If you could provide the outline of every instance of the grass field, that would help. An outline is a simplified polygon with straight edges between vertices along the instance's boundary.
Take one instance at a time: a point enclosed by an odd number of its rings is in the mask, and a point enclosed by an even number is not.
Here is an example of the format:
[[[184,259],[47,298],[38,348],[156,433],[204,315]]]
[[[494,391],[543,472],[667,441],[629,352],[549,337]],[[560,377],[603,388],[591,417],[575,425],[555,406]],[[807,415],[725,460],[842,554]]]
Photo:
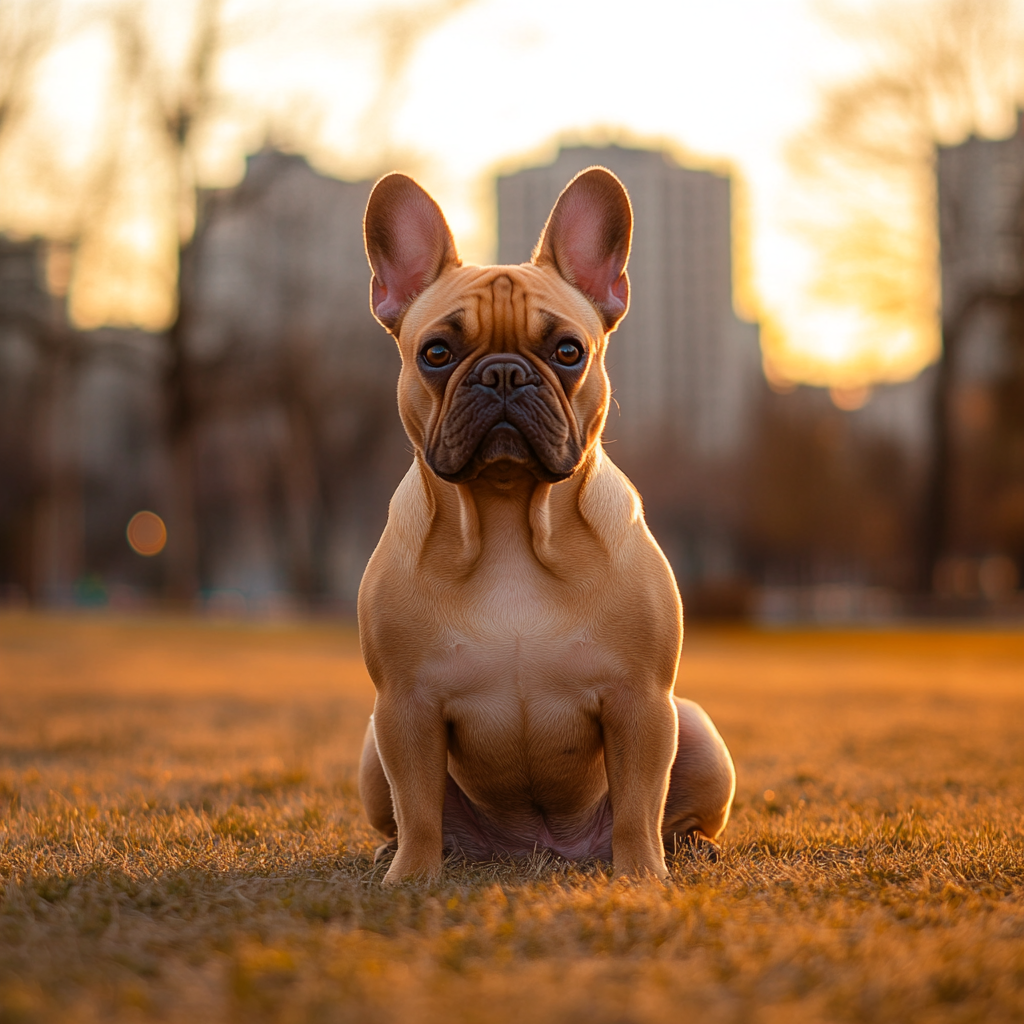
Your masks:
[[[511,1022],[622,1024],[695,1020],[733,1022],[996,1022],[1024,1020],[1024,634],[691,632],[685,650],[678,691],[705,704],[735,754],[739,779],[736,808],[718,864],[680,856],[670,884],[616,882],[601,864],[451,865],[443,884],[383,891],[355,788],[355,766],[372,695],[352,630],[322,626],[245,627],[156,620],[67,619],[0,615],[0,1022],[56,1021]]]

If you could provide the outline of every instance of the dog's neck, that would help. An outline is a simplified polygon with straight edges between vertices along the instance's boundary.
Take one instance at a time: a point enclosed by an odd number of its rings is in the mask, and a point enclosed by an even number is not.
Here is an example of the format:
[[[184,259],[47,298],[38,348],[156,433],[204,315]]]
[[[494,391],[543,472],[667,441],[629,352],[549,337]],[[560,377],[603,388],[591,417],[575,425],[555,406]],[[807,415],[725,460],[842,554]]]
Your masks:
[[[444,537],[444,569],[462,574],[474,572],[485,566],[529,556],[548,570],[561,575],[566,551],[573,547],[567,543],[570,533],[591,532],[580,510],[581,491],[587,479],[600,464],[600,453],[591,452],[579,470],[569,479],[557,484],[541,482],[524,468],[505,463],[490,467],[474,480],[453,485],[438,478],[420,461],[420,472],[432,506],[431,527],[424,535],[420,552],[421,560],[433,561],[433,540]],[[461,538],[457,553],[453,544],[454,534]]]

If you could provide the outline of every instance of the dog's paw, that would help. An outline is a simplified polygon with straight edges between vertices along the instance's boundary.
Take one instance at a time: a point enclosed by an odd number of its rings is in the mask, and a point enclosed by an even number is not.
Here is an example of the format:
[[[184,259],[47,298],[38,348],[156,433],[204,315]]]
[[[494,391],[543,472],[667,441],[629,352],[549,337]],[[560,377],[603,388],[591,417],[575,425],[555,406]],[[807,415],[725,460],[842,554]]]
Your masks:
[[[442,864],[439,862],[435,864],[413,864],[407,857],[404,861],[400,853],[392,862],[381,883],[385,888],[407,883],[421,884],[426,883],[435,883],[439,881],[442,873]]]
[[[398,846],[381,884],[385,886],[396,886],[404,882],[425,883],[437,882],[440,878],[443,865],[439,849],[436,853],[419,851],[407,844]],[[385,848],[392,849],[389,844],[385,844]]]

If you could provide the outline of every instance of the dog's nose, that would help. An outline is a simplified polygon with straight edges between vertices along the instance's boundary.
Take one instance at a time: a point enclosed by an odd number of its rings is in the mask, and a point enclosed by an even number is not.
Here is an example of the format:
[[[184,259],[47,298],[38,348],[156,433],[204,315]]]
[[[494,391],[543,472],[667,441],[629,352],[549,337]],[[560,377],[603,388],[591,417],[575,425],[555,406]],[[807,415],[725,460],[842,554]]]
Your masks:
[[[499,355],[490,356],[480,361],[473,374],[475,382],[506,396],[527,385],[540,383],[537,374],[526,360],[520,357],[504,353]]]
[[[527,375],[525,369],[517,363],[507,362],[490,363],[481,373],[481,382],[484,386],[500,392],[509,393],[527,384]]]

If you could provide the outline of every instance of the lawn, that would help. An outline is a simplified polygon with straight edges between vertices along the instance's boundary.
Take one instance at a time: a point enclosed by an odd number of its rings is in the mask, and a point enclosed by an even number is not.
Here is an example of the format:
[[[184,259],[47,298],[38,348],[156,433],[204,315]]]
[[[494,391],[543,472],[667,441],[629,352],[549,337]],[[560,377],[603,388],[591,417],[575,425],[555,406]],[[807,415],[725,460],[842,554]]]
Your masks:
[[[0,1022],[54,1021],[513,1022],[616,1024],[690,1020],[734,1022],[995,1022],[1024,1020],[1024,633],[947,631],[816,633],[690,630],[677,689],[705,705],[734,753],[739,778],[736,808],[717,864],[680,854],[670,884],[618,882],[599,863],[450,866],[442,884],[382,891],[371,854],[377,840],[362,816],[354,782],[360,741],[373,696],[351,627],[324,625],[241,626],[174,620],[0,616]]]

